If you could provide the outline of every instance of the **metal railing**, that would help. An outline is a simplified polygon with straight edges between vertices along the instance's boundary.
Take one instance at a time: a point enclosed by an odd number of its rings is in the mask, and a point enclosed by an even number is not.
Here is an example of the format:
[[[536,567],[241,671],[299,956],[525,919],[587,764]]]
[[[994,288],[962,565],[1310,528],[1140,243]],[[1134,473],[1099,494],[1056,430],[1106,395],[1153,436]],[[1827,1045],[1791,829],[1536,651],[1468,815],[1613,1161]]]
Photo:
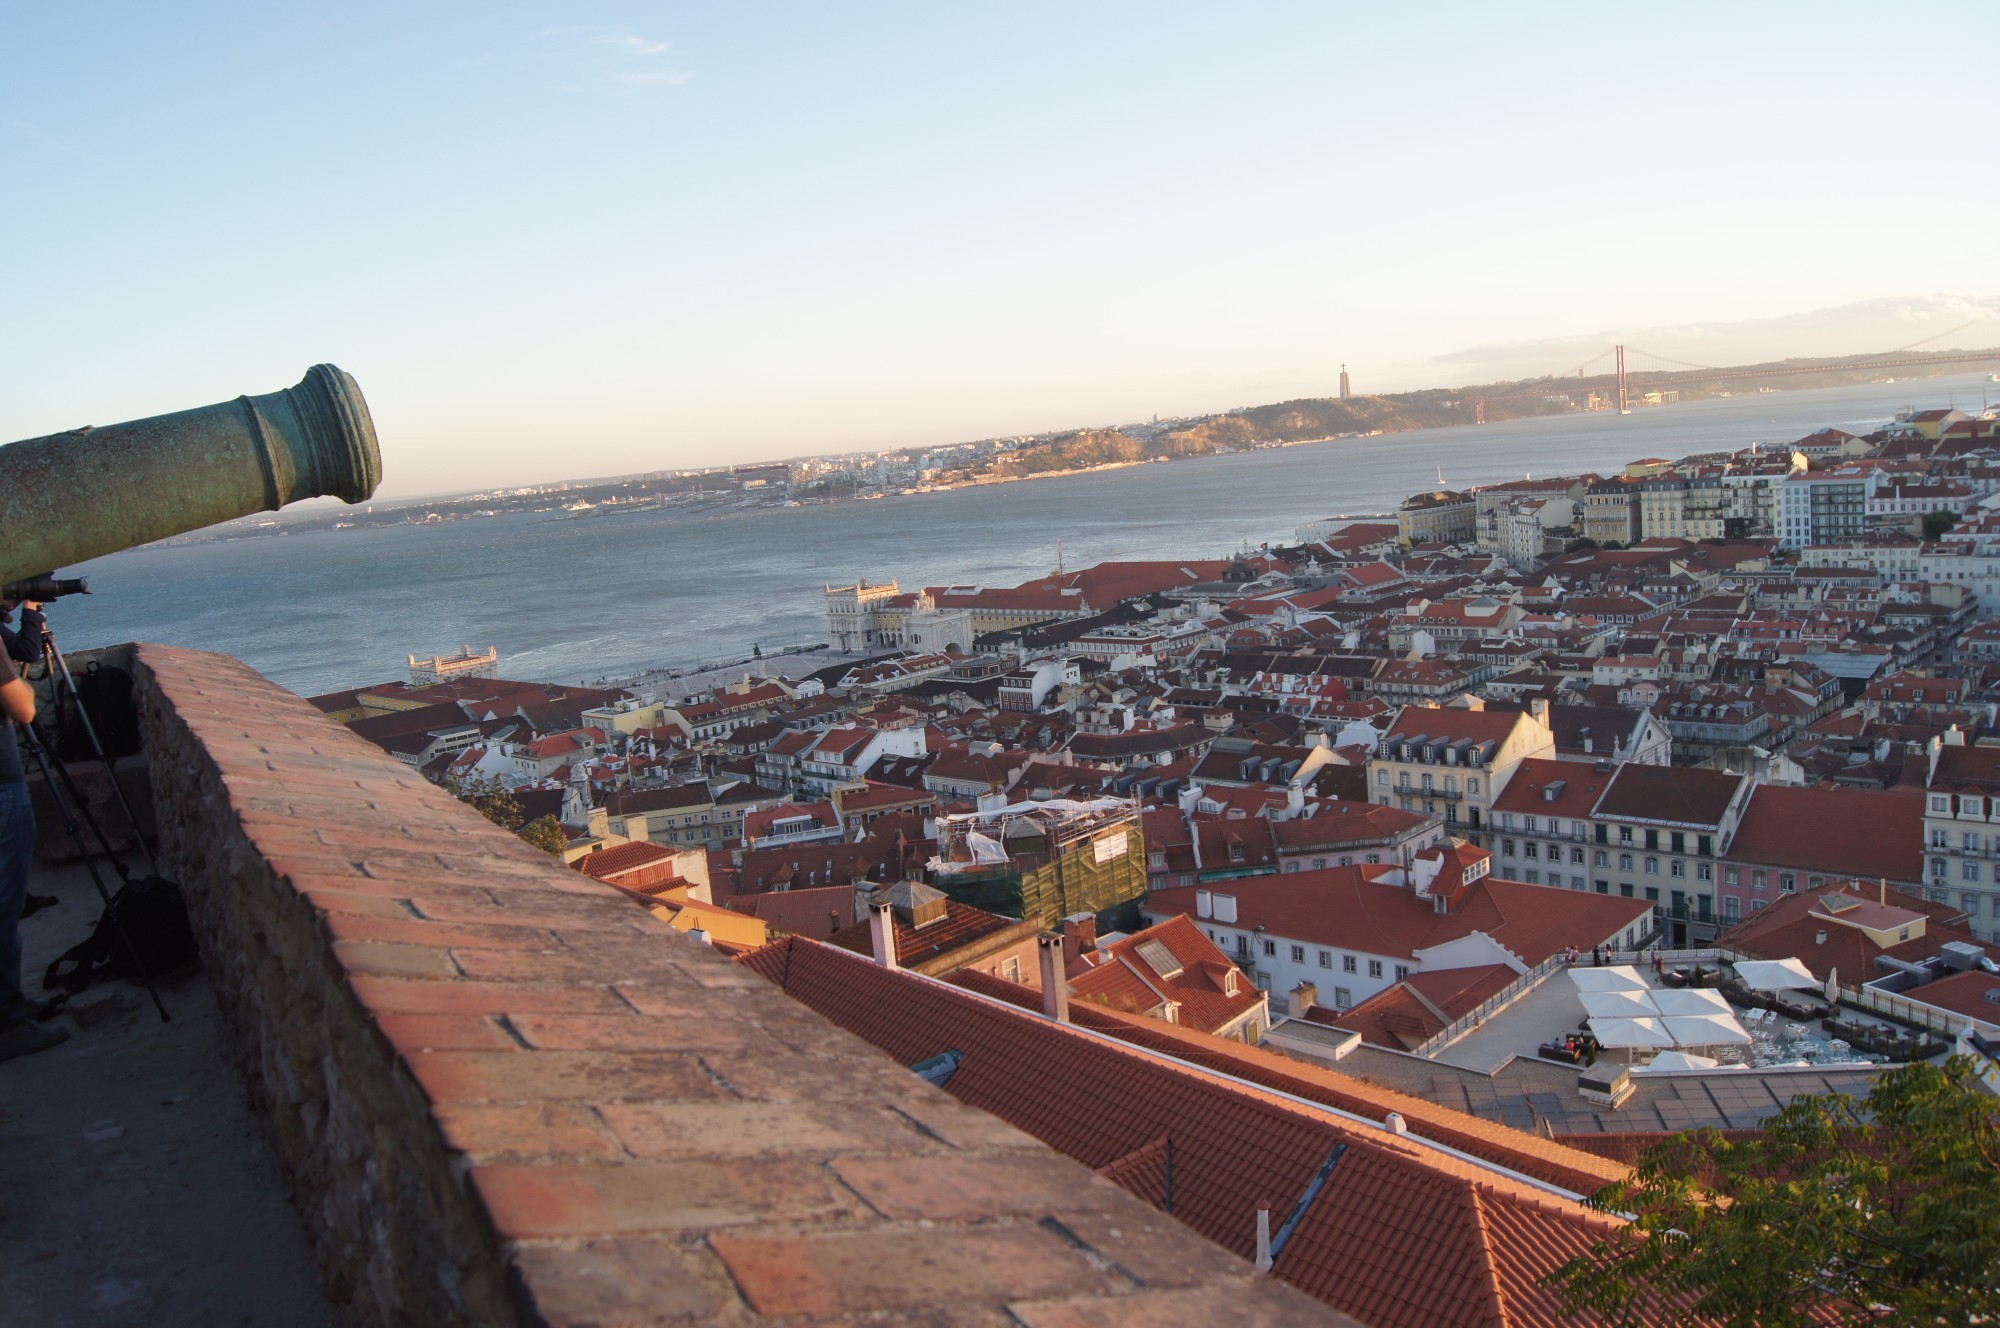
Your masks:
[[[1555,972],[1568,966],[1565,955],[1559,953],[1550,957],[1529,970],[1471,1011],[1453,1021],[1438,1033],[1415,1048],[1414,1054],[1427,1057],[1473,1029],[1533,989]]]

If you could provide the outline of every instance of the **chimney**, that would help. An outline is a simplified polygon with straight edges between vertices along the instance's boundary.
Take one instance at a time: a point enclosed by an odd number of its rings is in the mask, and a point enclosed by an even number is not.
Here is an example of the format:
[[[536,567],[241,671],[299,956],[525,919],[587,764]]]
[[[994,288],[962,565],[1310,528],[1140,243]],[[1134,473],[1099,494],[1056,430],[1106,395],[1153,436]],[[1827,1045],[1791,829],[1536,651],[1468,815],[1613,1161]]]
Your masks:
[[[1064,950],[1063,937],[1059,934],[1042,934],[1038,938],[1043,1013],[1051,1021],[1069,1023],[1069,996],[1063,954]]]
[[[1318,994],[1316,984],[1301,980],[1287,995],[1287,1016],[1294,1019],[1303,1019],[1310,1008],[1318,1003]]]
[[[1549,712],[1549,702],[1544,698],[1535,698],[1530,701],[1530,712],[1536,721],[1545,729],[1552,729]]]
[[[1268,1201],[1260,1201],[1257,1212],[1256,1266],[1258,1271],[1268,1273],[1272,1266],[1270,1218],[1270,1207]]]
[[[875,962],[887,969],[899,968],[895,946],[893,909],[888,903],[871,902],[870,909],[871,948]]]
[[[1061,928],[1066,953],[1082,954],[1096,948],[1097,920],[1095,914],[1079,914],[1063,920]]]

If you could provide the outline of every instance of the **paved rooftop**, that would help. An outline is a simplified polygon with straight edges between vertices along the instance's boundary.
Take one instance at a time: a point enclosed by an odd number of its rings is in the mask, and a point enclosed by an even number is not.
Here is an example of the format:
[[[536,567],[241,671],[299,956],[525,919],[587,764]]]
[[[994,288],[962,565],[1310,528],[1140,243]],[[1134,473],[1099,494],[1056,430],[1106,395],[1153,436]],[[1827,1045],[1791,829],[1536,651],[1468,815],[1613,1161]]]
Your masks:
[[[1341,1062],[1342,1070],[1456,1110],[1532,1132],[1548,1130],[1555,1134],[1675,1131],[1698,1127],[1754,1128],[1798,1095],[1837,1092],[1864,1096],[1873,1082],[1873,1072],[1813,1069],[1633,1076],[1634,1094],[1621,1108],[1607,1109],[1588,1102],[1576,1091],[1577,1068],[1518,1058],[1496,1073],[1485,1073],[1363,1045]]]

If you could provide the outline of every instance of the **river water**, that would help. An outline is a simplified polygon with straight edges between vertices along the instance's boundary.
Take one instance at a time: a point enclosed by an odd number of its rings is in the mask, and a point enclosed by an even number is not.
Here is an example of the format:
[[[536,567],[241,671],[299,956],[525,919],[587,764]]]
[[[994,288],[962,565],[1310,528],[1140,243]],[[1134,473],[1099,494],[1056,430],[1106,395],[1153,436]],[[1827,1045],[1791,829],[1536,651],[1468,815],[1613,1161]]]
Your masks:
[[[575,681],[722,659],[825,638],[823,584],[899,578],[905,587],[954,583],[1010,584],[1054,570],[1059,539],[1068,567],[1121,558],[1221,557],[1258,542],[1290,542],[1299,525],[1331,515],[1389,512],[1406,493],[1435,486],[1439,469],[1452,487],[1621,466],[1625,461],[1793,439],[1827,425],[1865,433],[1910,404],[1977,406],[1991,385],[1975,373],[1932,380],[1718,399],[1616,414],[1573,415],[1314,444],[1044,480],[832,505],[703,513],[651,512],[566,521],[542,514],[133,549],[66,571],[91,577],[94,594],[61,601],[50,614],[65,649],[140,639],[224,651],[305,695],[400,677],[408,654],[452,653],[461,643],[498,646],[505,676]],[[393,472],[399,442],[389,420],[382,431],[385,468]]]

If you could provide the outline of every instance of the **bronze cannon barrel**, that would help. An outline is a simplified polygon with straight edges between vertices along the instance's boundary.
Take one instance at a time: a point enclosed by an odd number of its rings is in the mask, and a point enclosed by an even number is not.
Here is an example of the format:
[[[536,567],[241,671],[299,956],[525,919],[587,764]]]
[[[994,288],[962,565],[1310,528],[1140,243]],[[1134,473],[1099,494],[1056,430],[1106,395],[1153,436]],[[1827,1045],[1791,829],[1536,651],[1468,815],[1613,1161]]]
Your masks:
[[[0,584],[311,497],[333,496],[355,504],[371,496],[382,478],[379,449],[367,406],[353,378],[330,364],[313,365],[296,387],[160,416],[24,440],[0,447]]]

